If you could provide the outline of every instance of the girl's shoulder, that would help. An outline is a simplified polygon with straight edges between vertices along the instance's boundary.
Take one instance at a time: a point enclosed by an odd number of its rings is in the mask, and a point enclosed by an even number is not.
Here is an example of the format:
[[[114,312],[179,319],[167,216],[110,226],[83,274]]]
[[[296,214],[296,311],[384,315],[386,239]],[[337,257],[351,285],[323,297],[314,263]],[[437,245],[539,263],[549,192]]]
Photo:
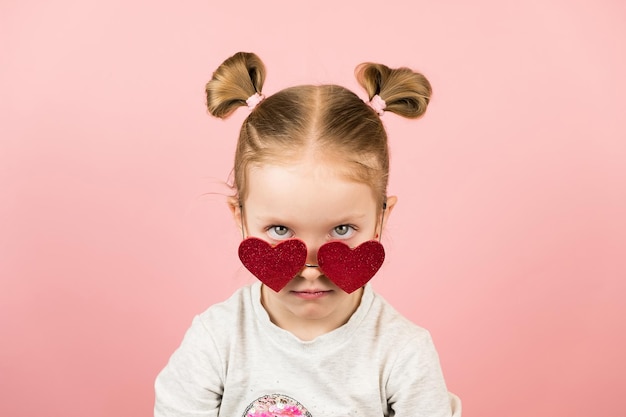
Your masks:
[[[256,293],[259,293],[258,285],[255,283],[237,289],[230,297],[225,300],[212,305],[197,316],[199,320],[206,324],[213,324],[218,323],[223,324],[233,324],[252,314],[252,310],[254,309],[253,302]]]
[[[379,336],[393,336],[396,341],[420,340],[427,343],[432,339],[429,331],[401,313],[393,306],[381,295],[372,290],[372,296],[371,315],[376,318],[372,324],[377,330]]]

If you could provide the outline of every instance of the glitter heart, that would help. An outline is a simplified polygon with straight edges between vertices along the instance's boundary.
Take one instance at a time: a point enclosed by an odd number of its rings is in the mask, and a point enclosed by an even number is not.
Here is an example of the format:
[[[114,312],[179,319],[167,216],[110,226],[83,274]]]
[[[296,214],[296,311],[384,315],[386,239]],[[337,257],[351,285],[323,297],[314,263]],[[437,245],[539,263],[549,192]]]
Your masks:
[[[303,267],[306,261],[307,251],[306,245],[301,241],[297,239],[292,239],[284,241],[274,246],[261,239],[250,237],[242,241],[239,247],[239,258],[245,267],[262,282],[274,291],[279,292]]]
[[[365,242],[353,249],[344,243],[339,241],[334,241],[326,243],[319,248],[317,256],[319,266],[323,273],[339,287],[347,293],[351,293],[366,284],[376,273],[380,269],[385,257],[384,247],[377,241],[371,240]]]

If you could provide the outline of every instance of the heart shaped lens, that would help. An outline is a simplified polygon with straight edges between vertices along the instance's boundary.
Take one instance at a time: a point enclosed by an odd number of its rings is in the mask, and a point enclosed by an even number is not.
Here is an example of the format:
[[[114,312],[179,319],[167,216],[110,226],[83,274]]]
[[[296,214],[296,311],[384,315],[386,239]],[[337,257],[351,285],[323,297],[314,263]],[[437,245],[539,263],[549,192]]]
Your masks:
[[[239,247],[239,257],[245,267],[262,282],[274,291],[279,292],[303,267],[305,263],[307,254],[307,249],[305,243],[297,239],[290,239],[273,246],[261,239],[250,237],[243,240]]]
[[[385,258],[385,252],[382,244],[375,240],[369,240],[352,249],[344,243],[339,241],[331,241],[319,247],[317,256],[319,266],[323,273],[340,288],[346,292],[351,293],[365,285],[376,273],[382,265]]]

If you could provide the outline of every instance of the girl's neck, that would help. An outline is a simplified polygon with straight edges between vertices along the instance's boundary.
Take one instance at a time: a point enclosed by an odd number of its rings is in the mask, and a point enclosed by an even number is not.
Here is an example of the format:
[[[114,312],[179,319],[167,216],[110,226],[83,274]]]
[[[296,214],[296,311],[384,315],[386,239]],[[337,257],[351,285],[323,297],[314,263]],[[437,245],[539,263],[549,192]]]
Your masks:
[[[354,297],[350,297],[347,302],[340,304],[334,312],[330,315],[319,319],[308,319],[296,316],[292,314],[287,310],[267,296],[267,291],[272,291],[262,284],[261,291],[261,302],[268,314],[272,323],[281,328],[288,331],[302,341],[311,341],[318,337],[328,333],[346,324],[352,315],[359,307],[363,290],[362,288],[353,293]]]

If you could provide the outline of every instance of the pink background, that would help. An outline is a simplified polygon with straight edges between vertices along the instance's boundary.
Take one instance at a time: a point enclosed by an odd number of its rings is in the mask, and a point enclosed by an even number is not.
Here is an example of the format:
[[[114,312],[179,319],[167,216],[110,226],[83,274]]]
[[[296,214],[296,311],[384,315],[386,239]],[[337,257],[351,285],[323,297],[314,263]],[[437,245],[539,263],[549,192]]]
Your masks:
[[[340,83],[363,95],[352,76],[356,64],[369,60],[418,68],[430,78],[436,93],[423,121],[407,121],[390,114],[383,116],[391,137],[392,165],[390,191],[400,199],[384,237],[389,259],[373,283],[397,308],[433,333],[450,390],[462,397],[466,417],[614,416],[622,414],[625,382],[626,255],[626,3],[619,1],[501,0],[376,2],[372,1],[254,2],[78,0],[38,1],[1,1],[0,14],[0,416],[151,416],[153,403],[153,380],[181,339],[193,316],[251,280],[235,256],[239,238],[224,200],[235,140],[245,108],[225,123],[205,115],[203,87],[218,63],[238,50],[256,51],[268,65],[267,94],[298,83]]]

